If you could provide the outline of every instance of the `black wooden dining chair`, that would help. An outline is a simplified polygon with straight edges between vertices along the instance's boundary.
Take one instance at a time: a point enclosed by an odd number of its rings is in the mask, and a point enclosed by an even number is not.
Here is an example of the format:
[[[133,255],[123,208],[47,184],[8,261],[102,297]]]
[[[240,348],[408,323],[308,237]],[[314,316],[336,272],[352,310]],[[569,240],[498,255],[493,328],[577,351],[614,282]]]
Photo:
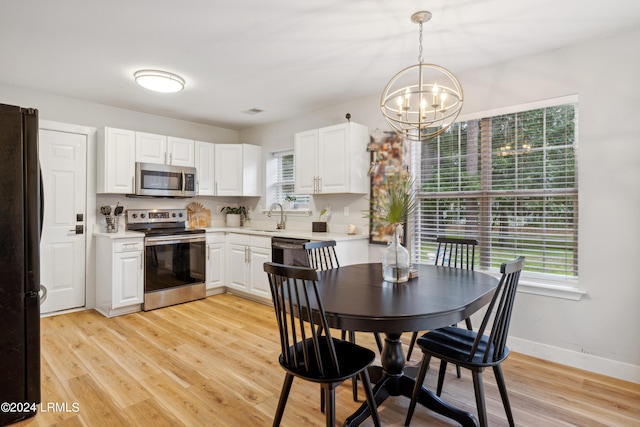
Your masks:
[[[380,422],[367,369],[375,358],[375,352],[347,341],[332,338],[322,302],[317,289],[318,272],[310,268],[290,266],[269,262],[264,264],[264,270],[268,276],[279,332],[282,353],[278,359],[286,374],[273,424],[279,427],[294,377],[321,384],[326,404],[326,425],[331,427],[335,426],[335,390],[341,383],[355,375],[359,375],[364,388],[368,405],[375,425],[380,427]],[[322,333],[317,333],[320,326]]]
[[[308,255],[309,266],[317,271],[322,271],[340,267],[339,261],[335,250],[336,244],[336,240],[329,240],[327,241],[317,241],[305,243],[304,248]],[[342,340],[347,339],[347,334],[350,342],[355,343],[355,331],[350,331],[342,330]],[[357,402],[357,377],[354,377],[352,384],[353,398]],[[380,353],[382,350],[382,343],[379,333],[373,333]]]
[[[340,267],[339,261],[335,249],[336,244],[335,240],[331,240],[327,241],[323,241],[307,242],[304,247],[307,253],[310,268],[311,267],[318,271],[326,270]],[[382,352],[382,341],[378,333],[374,333],[375,340],[379,351]],[[347,331],[343,331],[343,340]]]
[[[443,237],[437,237],[437,241],[438,245],[436,254],[435,265],[437,265],[474,270],[475,262],[475,247],[479,244],[476,239],[453,238]],[[407,354],[407,359],[409,361],[419,332],[415,331],[412,336]],[[472,330],[472,326],[470,318],[466,318],[465,323],[468,330]],[[460,379],[460,371],[457,367],[457,375]]]
[[[409,426],[415,408],[420,389],[424,381],[431,356],[439,358],[442,362],[438,376],[437,395],[441,395],[447,361],[472,371],[478,417],[481,427],[487,426],[487,415],[483,388],[482,373],[485,368],[492,367],[510,427],[515,425],[500,364],[509,356],[509,349],[506,344],[513,306],[520,275],[524,265],[524,257],[520,257],[510,262],[502,264],[500,269],[502,276],[480,326],[478,332],[450,326],[427,332],[416,341],[423,353],[423,357],[405,422]],[[484,334],[488,329],[489,335]]]

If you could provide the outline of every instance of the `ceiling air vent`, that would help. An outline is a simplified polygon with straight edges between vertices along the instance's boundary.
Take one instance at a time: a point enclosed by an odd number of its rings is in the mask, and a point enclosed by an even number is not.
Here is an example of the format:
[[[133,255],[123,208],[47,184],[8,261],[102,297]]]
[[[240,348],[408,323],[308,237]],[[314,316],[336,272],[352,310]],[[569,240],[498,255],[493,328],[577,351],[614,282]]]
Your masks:
[[[263,112],[265,110],[262,110],[257,108],[253,108],[242,112],[245,114],[252,115],[258,114]]]

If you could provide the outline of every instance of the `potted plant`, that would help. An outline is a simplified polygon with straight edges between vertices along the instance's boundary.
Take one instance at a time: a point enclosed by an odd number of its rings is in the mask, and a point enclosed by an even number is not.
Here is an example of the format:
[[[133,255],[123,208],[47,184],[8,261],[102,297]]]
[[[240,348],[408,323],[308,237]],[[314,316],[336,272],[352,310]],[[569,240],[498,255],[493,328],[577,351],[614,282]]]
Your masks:
[[[374,207],[366,216],[380,223],[389,225],[393,231],[392,239],[384,250],[382,259],[383,269],[383,280],[393,282],[404,282],[408,280],[410,265],[409,253],[401,244],[400,237],[403,227],[410,215],[415,211],[417,205],[414,195],[414,181],[407,172],[397,172],[386,176],[386,189],[380,193]]]
[[[297,200],[296,196],[291,194],[287,194],[285,198],[285,201],[287,209],[295,209],[295,203]]]
[[[327,230],[327,225],[326,221],[321,221],[323,215],[327,214],[327,209],[325,208],[321,210],[319,214],[318,221],[313,221],[312,224],[312,231],[315,232],[326,232]]]
[[[242,226],[246,217],[246,210],[244,206],[236,207],[232,207],[226,206],[228,207],[224,207],[219,211],[226,214],[226,225],[229,227],[238,227]]]

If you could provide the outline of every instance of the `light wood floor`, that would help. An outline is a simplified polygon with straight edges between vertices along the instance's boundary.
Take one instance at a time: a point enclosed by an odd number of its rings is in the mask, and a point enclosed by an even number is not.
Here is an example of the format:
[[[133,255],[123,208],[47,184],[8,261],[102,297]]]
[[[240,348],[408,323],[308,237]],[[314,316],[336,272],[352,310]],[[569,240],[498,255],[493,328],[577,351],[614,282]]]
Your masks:
[[[92,310],[42,319],[42,409],[37,416],[16,425],[21,426],[267,426],[271,425],[284,375],[277,361],[279,346],[272,307],[225,294],[182,305],[109,319]],[[640,385],[601,376],[513,353],[503,366],[517,426],[625,426],[640,425]],[[319,408],[319,391],[318,386],[295,380],[283,420],[283,426],[323,426],[324,417]],[[456,379],[453,367],[445,382],[444,399],[476,415],[470,374],[463,370],[462,379]],[[492,372],[486,372],[485,381],[490,426],[507,426]],[[402,426],[409,401],[404,397],[389,398],[380,408],[382,423],[389,426]],[[337,420],[339,424],[361,404],[352,400],[348,381],[337,391]],[[417,407],[412,426],[449,426],[457,424],[436,417],[426,409]],[[375,348],[372,334],[358,334],[358,343]],[[425,384],[429,387],[435,387],[437,369],[430,369]]]

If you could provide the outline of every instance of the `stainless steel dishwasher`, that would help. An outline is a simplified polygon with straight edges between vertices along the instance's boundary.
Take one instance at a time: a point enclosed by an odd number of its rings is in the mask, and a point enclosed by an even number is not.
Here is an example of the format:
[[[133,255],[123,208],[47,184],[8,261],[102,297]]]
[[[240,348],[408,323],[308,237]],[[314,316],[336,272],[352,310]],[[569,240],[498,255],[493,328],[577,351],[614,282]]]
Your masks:
[[[310,241],[307,239],[289,238],[281,237],[272,237],[272,261],[277,263],[296,266],[309,267],[308,257],[304,248],[305,243]]]

